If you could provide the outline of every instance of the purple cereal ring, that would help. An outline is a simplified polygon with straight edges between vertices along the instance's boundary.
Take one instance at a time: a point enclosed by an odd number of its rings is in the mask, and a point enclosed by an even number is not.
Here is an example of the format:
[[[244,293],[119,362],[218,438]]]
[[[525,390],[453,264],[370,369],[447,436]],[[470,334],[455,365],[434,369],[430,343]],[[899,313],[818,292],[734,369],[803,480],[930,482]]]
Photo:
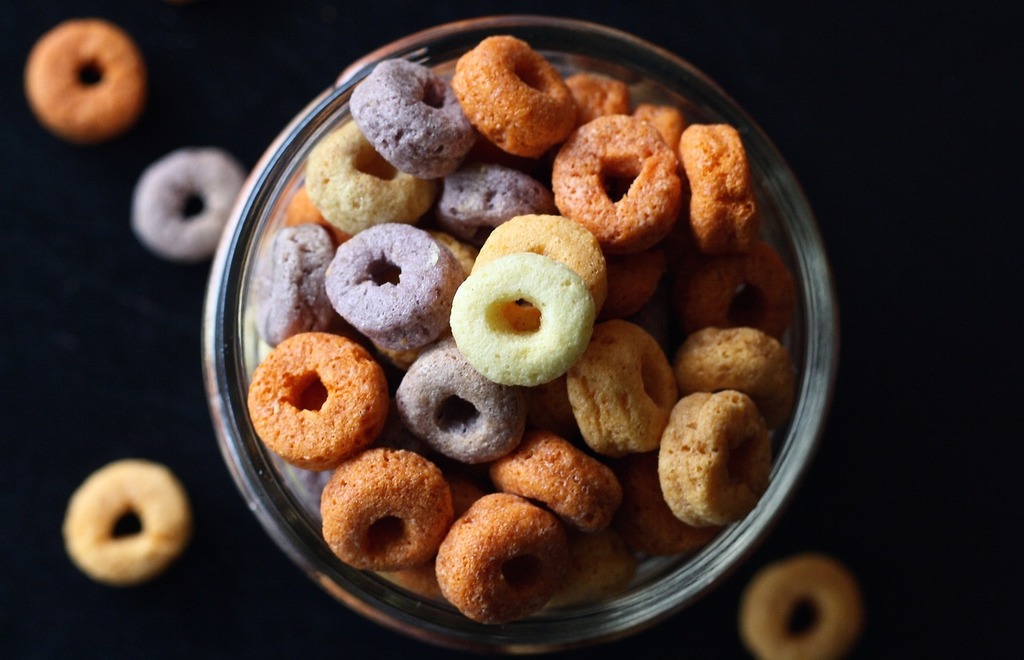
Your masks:
[[[270,254],[260,265],[255,283],[255,294],[257,305],[257,328],[263,341],[272,347],[296,333],[310,331],[327,331],[336,325],[339,319],[327,296],[324,281],[325,272],[335,253],[335,249],[328,231],[320,225],[308,223],[283,228],[275,235]]]
[[[495,164],[474,163],[465,165],[443,179],[443,191],[436,207],[436,218],[440,227],[458,238],[477,246],[483,245],[491,230],[511,218],[521,215],[544,214],[558,214],[552,192],[542,184],[525,173],[515,169]]]
[[[424,65],[400,59],[382,61],[352,92],[350,107],[353,118],[366,138],[381,155],[397,169],[423,179],[439,178],[455,170],[476,140],[476,133],[462,109],[449,84]]]
[[[354,327],[376,344],[386,349],[403,350],[421,347],[434,340],[446,329],[455,291],[464,279],[462,267],[450,251],[441,245],[424,230],[402,223],[386,223],[368,228],[339,246],[334,258],[328,267],[325,280],[327,295],[336,311]]]
[[[520,442],[525,428],[527,407],[524,389],[499,384],[485,378],[466,361],[451,338],[446,338],[422,353],[405,374],[397,389],[395,397],[399,415],[408,428],[434,450],[459,461],[472,464],[492,461],[512,451]]]
[[[133,192],[131,226],[141,244],[158,256],[174,262],[200,262],[213,255],[245,177],[245,171],[235,158],[221,149],[209,148],[181,148],[169,153],[147,167],[140,176]]]

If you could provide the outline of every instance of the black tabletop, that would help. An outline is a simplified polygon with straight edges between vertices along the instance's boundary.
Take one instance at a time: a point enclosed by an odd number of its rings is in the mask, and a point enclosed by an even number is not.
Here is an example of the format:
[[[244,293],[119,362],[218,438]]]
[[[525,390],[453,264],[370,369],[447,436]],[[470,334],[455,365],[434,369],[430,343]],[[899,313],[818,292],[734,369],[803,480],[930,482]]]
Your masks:
[[[657,627],[605,647],[615,657],[665,648],[682,657],[743,657],[735,623],[740,592],[755,571],[769,561],[811,549],[841,558],[858,575],[867,601],[867,623],[856,657],[993,657],[1021,635],[1008,598],[1024,584],[1015,556],[1022,452],[1020,262],[1021,123],[1010,96],[1022,83],[1019,24],[1014,17],[968,3],[888,2],[833,3],[704,1],[678,2],[376,2],[208,0],[178,5],[158,0],[6,3],[0,21],[0,274],[3,459],[0,474],[0,655],[7,657],[307,657],[450,656],[365,621],[311,582],[270,539],[240,497],[217,449],[202,384],[199,335],[209,263],[181,266],[153,256],[133,237],[128,220],[133,186],[144,167],[179,146],[220,146],[250,168],[285,123],[355,58],[406,33],[459,18],[498,13],[546,13],[588,19],[637,34],[687,59],[710,75],[760,123],[802,181],[828,247],[840,303],[842,352],[834,404],[820,450],[798,496],[766,542],[712,594]],[[130,455],[164,462],[182,479],[194,504],[195,530],[191,546],[165,575],[140,587],[117,589],[91,582],[70,563],[59,531],[70,494],[92,470]],[[92,16],[110,19],[135,37],[148,63],[151,94],[140,124],[120,138],[92,147],[73,146],[48,134],[31,116],[22,89],[23,66],[34,40],[63,19]]]

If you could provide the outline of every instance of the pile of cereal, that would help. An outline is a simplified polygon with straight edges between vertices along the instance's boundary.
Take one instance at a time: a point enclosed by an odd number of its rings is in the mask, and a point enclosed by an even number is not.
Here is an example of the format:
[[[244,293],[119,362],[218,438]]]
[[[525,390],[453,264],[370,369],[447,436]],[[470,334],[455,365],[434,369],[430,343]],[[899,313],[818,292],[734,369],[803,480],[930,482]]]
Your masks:
[[[422,597],[447,601],[473,621],[494,624],[521,619],[546,608],[610,598],[628,587],[643,556],[690,553],[751,512],[768,486],[772,455],[770,432],[786,423],[794,406],[795,370],[782,340],[794,310],[794,282],[777,252],[759,237],[758,210],[741,136],[732,126],[693,124],[676,107],[632,102],[625,83],[589,73],[564,77],[532,46],[511,36],[492,36],[459,58],[450,82],[419,63],[389,61],[379,64],[352,92],[352,119],[315,144],[269,256],[260,264],[256,292],[258,330],[269,351],[250,382],[248,411],[265,446],[293,466],[330,475],[320,500],[325,542],[344,563],[379,574]]]

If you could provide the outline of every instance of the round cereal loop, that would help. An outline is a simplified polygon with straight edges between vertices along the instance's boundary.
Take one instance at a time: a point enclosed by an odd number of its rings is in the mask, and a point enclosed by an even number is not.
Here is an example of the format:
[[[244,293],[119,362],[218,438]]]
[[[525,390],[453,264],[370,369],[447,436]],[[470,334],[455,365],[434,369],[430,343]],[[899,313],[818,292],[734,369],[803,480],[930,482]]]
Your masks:
[[[684,333],[691,333],[706,327],[751,327],[756,328],[776,338],[781,338],[791,322],[796,300],[795,285],[788,269],[777,252],[767,243],[759,242],[747,254],[693,257],[678,271],[674,284],[673,296],[675,309]]]
[[[402,350],[419,348],[438,338],[447,328],[453,296],[464,278],[462,268],[451,251],[441,245],[424,230],[405,224],[389,223],[372,227],[354,236],[339,247],[326,272],[326,292],[333,306],[342,317],[376,344],[387,349]]]
[[[673,106],[648,103],[639,103],[632,112],[633,116],[649,123],[656,128],[669,148],[677,148],[686,125],[685,117],[679,109]]]
[[[753,328],[705,328],[688,336],[675,354],[673,366],[680,392],[683,396],[696,392],[712,392],[727,389],[738,390],[748,395],[757,405],[769,429],[778,427],[789,418],[795,399],[795,373],[792,361],[786,348],[770,335]]]
[[[582,125],[599,116],[615,114],[628,114],[630,106],[630,94],[628,86],[624,82],[605,76],[587,72],[581,72],[569,76],[565,81],[575,101],[577,109],[577,125]]]
[[[245,178],[245,171],[231,155],[220,148],[179,148],[154,162],[143,171],[134,189],[132,202],[131,227],[141,243],[156,255],[172,261],[189,263],[202,261],[211,257],[215,251]]]
[[[639,252],[623,255],[610,255],[606,259],[608,294],[599,314],[599,320],[629,317],[641,310],[653,297],[666,270],[666,258],[664,250],[656,247]]]
[[[452,339],[448,337],[422,352],[403,377],[396,391],[396,402],[399,414],[406,427],[434,450],[464,463],[481,463],[494,460],[513,450],[521,442],[526,420],[526,402],[522,389],[499,384],[484,377],[464,358]]]
[[[681,207],[682,186],[678,173],[678,160],[673,150],[666,145],[655,128],[646,122],[626,115],[610,115],[597,118],[579,127],[560,148],[553,162],[552,185],[556,205],[562,214],[581,224],[595,235],[606,254],[620,254],[640,251],[651,247],[667,235],[675,223]]]
[[[677,388],[670,364],[664,352],[651,335],[638,326],[628,321],[613,319],[595,325],[592,338],[584,354],[568,371],[567,386],[570,403],[584,440],[589,447],[600,454],[613,457],[656,449],[672,408],[677,400]]]
[[[698,248],[706,254],[740,253],[748,251],[758,240],[759,218],[746,155],[740,135],[736,129],[726,124],[693,124],[684,129],[679,145],[680,158],[691,188],[690,209],[690,222]]]
[[[69,142],[85,145],[99,143],[123,134],[137,122],[145,106],[147,94],[147,71],[144,59],[133,39],[117,25],[102,19],[88,18],[66,20],[45,33],[35,44],[29,54],[24,73],[24,87],[29,106],[37,119],[48,131]]]
[[[367,140],[354,122],[348,122],[322,139],[311,151],[306,166],[306,189],[315,206],[329,222],[348,234],[354,235],[374,225],[386,223],[415,224],[432,205],[437,192],[436,183],[397,170],[378,153]]]
[[[339,319],[327,296],[323,276],[336,250],[329,234],[321,225],[308,223],[279,229],[273,239],[270,257],[260,263],[254,285],[257,310],[257,329],[264,342],[273,347],[288,337],[301,332],[330,330],[337,325]]]
[[[638,552],[655,556],[667,556],[690,552],[707,544],[720,531],[722,527],[695,527],[680,520],[673,514],[663,496],[658,474],[658,451],[626,456],[617,472],[623,492],[623,498],[612,525],[621,535],[628,545]]]
[[[530,252],[547,256],[569,267],[583,279],[594,300],[595,309],[600,310],[607,295],[607,280],[606,261],[595,236],[578,224],[560,215],[525,215],[512,218],[494,230],[480,250],[474,268],[482,268],[499,257],[518,252]]]
[[[765,660],[781,658],[836,659],[847,657],[861,634],[864,623],[863,597],[855,576],[837,559],[823,554],[809,552],[795,555],[769,564],[756,573],[742,594],[739,611],[739,632],[744,645],[754,657]],[[805,626],[799,616],[804,613],[809,614],[809,621]]]
[[[187,494],[183,486],[168,468],[157,463],[139,459],[123,459],[109,464],[92,473],[74,492],[67,507],[62,530],[67,552],[76,566],[94,581],[116,586],[130,586],[150,580],[164,571],[180,556],[189,541],[192,530],[192,516]],[[117,527],[120,520],[136,518],[141,529],[134,533],[118,534]]]
[[[474,246],[459,240],[446,232],[435,230],[428,230],[428,233],[439,243],[450,251],[456,259],[461,267],[464,277],[468,277],[472,270],[479,250]]]
[[[498,624],[524,618],[540,610],[564,583],[569,564],[568,542],[564,528],[554,515],[518,496],[506,493],[493,493],[480,498],[453,524],[439,549],[436,560],[436,574],[443,595],[469,619],[486,624]]]
[[[425,179],[438,178],[454,172],[476,140],[476,133],[462,109],[449,84],[423,64],[400,59],[391,59],[378,63],[371,73],[356,86],[351,95],[350,106],[353,119],[373,148],[398,170]]]
[[[385,424],[389,401],[386,380],[382,369],[360,345],[342,336],[318,332],[308,332],[294,335],[279,343],[256,368],[248,392],[248,408],[255,432],[268,448],[287,462],[298,467],[314,470],[330,470],[343,460],[371,444]]]
[[[570,558],[569,572],[563,586],[548,603],[549,608],[565,607],[596,602],[619,593],[627,586],[636,573],[637,561],[633,553],[620,535],[612,527],[598,532],[588,533],[567,530]]]
[[[424,457],[411,451],[372,447],[337,465],[320,498],[324,540],[337,557],[352,567],[380,571],[395,571],[423,564],[433,557],[453,520],[453,508],[450,490],[439,468]]]
[[[484,163],[467,163],[442,180],[442,190],[435,211],[438,225],[455,236],[477,246],[482,245],[493,229],[511,218],[522,215],[557,213],[552,193],[544,185],[524,172],[498,164]]]
[[[520,39],[504,34],[486,38],[457,60],[452,86],[466,114],[475,128],[489,140],[505,151],[518,156],[537,157],[565,139],[575,126],[576,106],[570,91],[555,68],[541,55]]]
[[[492,481],[498,490],[512,493],[543,503],[572,528],[586,532],[595,532],[608,528],[621,501],[622,491],[617,479],[610,468],[577,448],[571,443],[549,431],[531,430],[524,435],[522,441],[515,450],[491,464],[489,472]]]
[[[698,527],[724,525],[738,521],[753,509],[768,485],[771,462],[771,448],[767,428],[754,402],[743,393],[730,390],[714,393],[695,393],[682,398],[676,405],[661,440],[658,463],[658,474],[665,500],[676,517],[688,524]]]
[[[301,185],[296,190],[285,207],[283,223],[286,226],[293,226],[310,223],[319,225],[325,228],[329,233],[335,246],[340,245],[351,236],[327,221],[312,202],[305,185]]]
[[[468,361],[487,378],[501,384],[531,386],[547,382],[564,373],[583,353],[590,339],[595,315],[594,301],[584,281],[572,269],[546,256],[532,253],[516,253],[500,257],[483,268],[476,269],[458,289],[453,300],[450,320],[451,330],[459,349]],[[507,317],[510,304],[522,300],[540,310],[539,327],[518,330]]]

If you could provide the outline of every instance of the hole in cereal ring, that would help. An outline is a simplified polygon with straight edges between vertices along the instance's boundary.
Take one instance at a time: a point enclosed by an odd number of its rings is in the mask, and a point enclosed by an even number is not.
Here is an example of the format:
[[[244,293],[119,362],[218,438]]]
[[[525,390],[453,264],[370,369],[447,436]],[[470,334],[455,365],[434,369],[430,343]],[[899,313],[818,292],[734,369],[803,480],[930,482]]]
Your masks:
[[[429,107],[436,109],[440,109],[444,105],[445,93],[445,86],[440,81],[432,80],[424,87],[423,92],[422,102]]]
[[[297,394],[295,405],[301,410],[308,410],[319,411],[328,398],[328,392],[318,375],[314,373],[312,377]]]
[[[602,173],[601,178],[601,183],[606,194],[613,203],[621,200],[628,192],[635,178],[634,176],[615,174],[617,173]]]
[[[730,323],[735,326],[746,327],[758,327],[764,313],[764,296],[758,288],[747,284],[741,284],[734,292],[727,314]]]
[[[372,523],[367,531],[365,546],[368,554],[373,555],[380,554],[402,539],[405,526],[403,520],[395,516],[385,516]]]
[[[389,181],[395,178],[397,173],[397,169],[383,158],[378,152],[368,145],[359,150],[354,159],[353,164],[354,168],[359,172],[382,180]]]
[[[133,511],[127,511],[116,520],[112,532],[112,536],[118,538],[132,536],[142,531],[142,526],[141,521],[137,514]]]
[[[536,332],[540,327],[541,314],[540,309],[524,299],[519,299],[513,302],[508,302],[501,306],[501,312],[509,326],[513,331],[520,332]]]
[[[807,598],[802,598],[795,605],[791,611],[787,623],[787,629],[792,636],[799,636],[807,633],[816,626],[818,619],[818,610],[813,601]]]
[[[445,399],[437,409],[437,425],[443,432],[466,432],[478,420],[480,413],[473,404],[456,395],[452,395]]]
[[[190,194],[185,198],[182,210],[182,216],[187,219],[196,217],[204,211],[205,207],[205,203],[201,195],[196,194]]]
[[[520,59],[515,62],[513,70],[514,75],[527,86],[535,90],[543,92],[545,88],[545,82],[539,69],[526,59]]]
[[[512,589],[520,589],[529,586],[538,579],[541,569],[541,561],[533,555],[520,555],[503,562],[501,569],[502,576]]]
[[[375,285],[380,286],[386,284],[396,285],[400,282],[401,272],[401,268],[389,261],[381,259],[373,262],[369,265],[368,272],[370,279]]]
[[[97,62],[89,61],[83,64],[78,70],[78,79],[81,84],[85,86],[92,86],[101,82],[103,78],[103,71]]]

